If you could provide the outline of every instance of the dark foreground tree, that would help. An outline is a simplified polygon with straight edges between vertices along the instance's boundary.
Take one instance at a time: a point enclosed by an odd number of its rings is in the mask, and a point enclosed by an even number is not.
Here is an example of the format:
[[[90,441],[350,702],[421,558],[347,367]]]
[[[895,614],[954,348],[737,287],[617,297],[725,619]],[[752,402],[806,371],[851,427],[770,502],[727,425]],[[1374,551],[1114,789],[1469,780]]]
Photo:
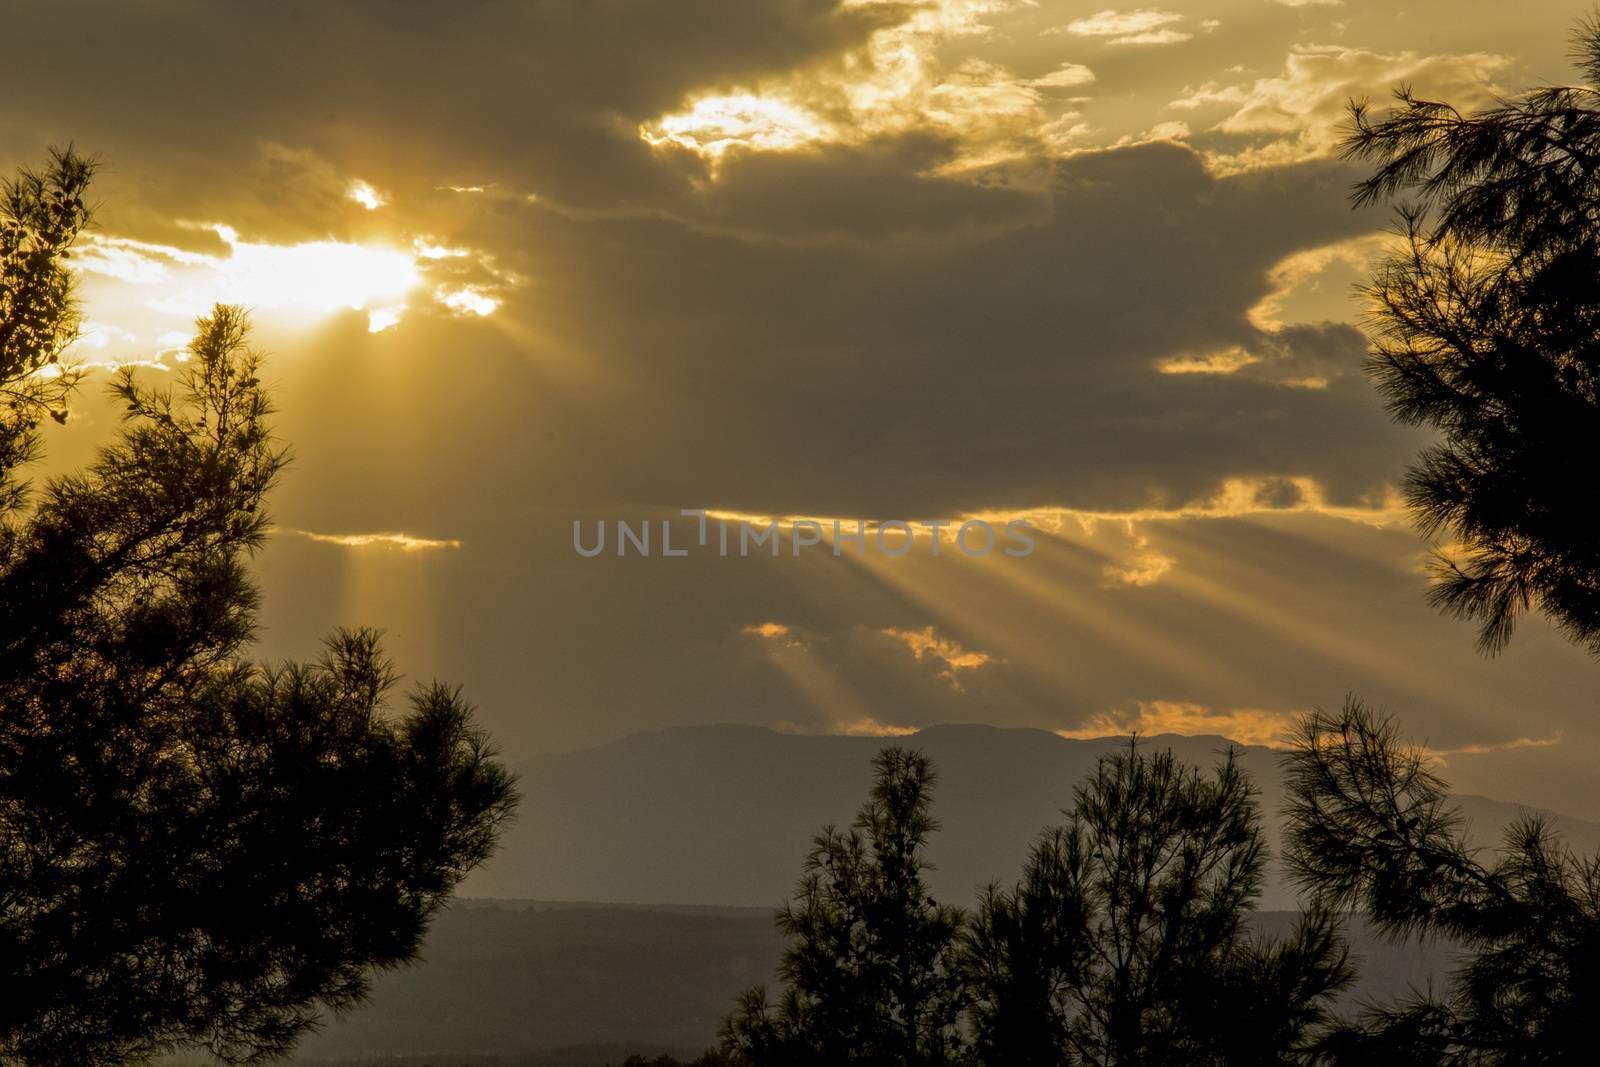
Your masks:
[[[514,794],[456,691],[438,684],[416,688],[403,715],[385,709],[393,674],[370,631],[336,635],[319,663],[262,669],[241,660],[251,633],[257,594],[244,566],[267,532],[262,501],[281,466],[242,311],[220,306],[198,324],[189,362],[168,391],[148,388],[125,372],[113,383],[126,423],[89,469],[27,494],[20,469],[36,453],[40,418],[62,412],[73,377],[55,370],[77,324],[62,260],[89,216],[82,198],[93,167],[68,151],[46,172],[7,184],[0,210],[0,740],[0,1062],[45,1065],[117,1064],[173,1048],[202,1047],[231,1062],[264,1059],[285,1051],[322,1008],[347,1009],[363,995],[368,971],[413,959],[426,924],[464,874],[488,855]]]
[[[1420,993],[1405,1003],[1375,1010],[1328,1041],[1329,1060],[1339,1064],[1407,1063],[1497,1065],[1595,1063],[1594,1005],[1600,1002],[1600,859],[1576,857],[1539,818],[1526,817],[1508,829],[1500,852],[1486,860],[1464,842],[1461,814],[1447,802],[1446,785],[1427,769],[1425,755],[1401,743],[1394,722],[1350,699],[1338,715],[1315,712],[1284,763],[1291,796],[1288,859],[1298,879],[1328,907],[1360,909],[1379,929],[1399,937],[1445,937],[1463,944],[1468,952],[1443,998]]]
[[[1573,49],[1587,85],[1546,87],[1475,115],[1399,90],[1397,109],[1380,118],[1358,105],[1345,154],[1378,165],[1356,192],[1358,202],[1392,199],[1400,202],[1406,249],[1382,266],[1369,290],[1376,339],[1371,371],[1397,419],[1441,433],[1410,472],[1406,492],[1426,532],[1448,534],[1460,547],[1439,560],[1433,600],[1444,611],[1479,622],[1482,647],[1498,651],[1510,637],[1518,615],[1537,607],[1593,652],[1600,653],[1600,488],[1591,457],[1600,433],[1600,21],[1580,26]]]
[[[935,773],[924,755],[890,747],[875,758],[876,778],[870,798],[849,832],[828,827],[816,838],[793,902],[778,916],[781,929],[793,939],[780,964],[787,987],[777,1005],[769,1004],[765,988],[750,990],[724,1025],[724,1049],[758,1067],[843,1067],[850,1064],[911,1067],[952,1063],[960,1050],[956,1027],[961,1009],[961,982],[954,966],[961,911],[933,900],[924,882],[926,839],[938,827],[928,811]]]
[[[1049,831],[1035,846],[1017,887],[985,892],[970,932],[965,960],[973,1001],[971,1016],[977,1063],[998,1067],[1059,1067],[1063,1065],[1251,1065],[1301,1062],[1319,1031],[1329,998],[1349,981],[1346,955],[1329,912],[1306,914],[1283,944],[1257,940],[1245,929],[1246,917],[1260,889],[1264,850],[1253,788],[1231,754],[1206,778],[1165,751],[1150,754],[1131,744],[1128,751],[1102,759],[1094,777],[1078,789],[1065,826]]]

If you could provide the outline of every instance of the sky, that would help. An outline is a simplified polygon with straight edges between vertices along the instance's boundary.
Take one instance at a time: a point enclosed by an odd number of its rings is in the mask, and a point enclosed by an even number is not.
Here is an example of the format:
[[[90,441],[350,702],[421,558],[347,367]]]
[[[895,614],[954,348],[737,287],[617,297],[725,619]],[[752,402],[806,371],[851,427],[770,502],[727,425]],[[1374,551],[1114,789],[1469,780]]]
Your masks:
[[[273,498],[274,537],[256,561],[264,596],[257,656],[306,657],[335,625],[378,625],[405,676],[458,682],[511,760],[677,725],[740,721],[803,733],[897,734],[945,721],[1040,727],[1072,736],[1183,731],[1270,744],[1304,711],[1355,694],[1397,715],[1457,788],[1600,818],[1600,666],[1534,617],[1498,658],[1478,653],[1471,624],[1438,616],[1425,603],[1430,546],[1413,529],[1395,489],[1426,433],[1392,424],[1363,371],[1361,280],[1391,243],[1389,211],[1350,207],[1357,170],[1336,155],[1347,100],[1384,98],[1399,83],[1468,108],[1528,86],[1572,79],[1566,36],[1582,9],[1569,3],[1174,0],[1107,8],[1108,0],[594,0],[584,3],[67,3],[14,5],[0,80],[0,165],[9,170],[69,141],[100,158],[98,226],[76,254],[86,325],[75,356],[96,369],[132,361],[158,376],[180,368],[194,318],[220,299],[250,306],[293,463]],[[778,554],[580,555],[572,524],[671,522],[679,546],[696,533],[683,508],[750,520],[945,521],[938,556],[925,526],[902,554],[811,546]],[[48,441],[51,470],[81,464],[116,426],[98,374]],[[951,539],[959,522],[1031,522],[1035,551],[968,557]]]

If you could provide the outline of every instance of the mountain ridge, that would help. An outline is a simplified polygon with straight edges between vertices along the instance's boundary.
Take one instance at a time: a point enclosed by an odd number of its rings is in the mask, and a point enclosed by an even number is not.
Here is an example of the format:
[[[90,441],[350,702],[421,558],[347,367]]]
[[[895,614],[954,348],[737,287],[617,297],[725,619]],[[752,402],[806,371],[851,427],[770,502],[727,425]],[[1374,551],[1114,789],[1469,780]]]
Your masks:
[[[1072,803],[1073,788],[1091,772],[1099,756],[1128,745],[1127,735],[1085,739],[1064,738],[1048,730],[969,723],[938,724],[904,736],[796,734],[753,724],[729,722],[678,726],[632,734],[589,748],[539,755],[515,764],[525,800],[497,855],[462,887],[465,896],[657,905],[773,907],[788,898],[811,840],[824,825],[849,826],[871,783],[871,755],[886,745],[914,746],[927,754],[940,772],[933,808],[944,828],[930,841],[931,885],[941,899],[970,901],[982,885],[1015,879],[1031,842]],[[1142,744],[1169,749],[1186,762],[1207,768],[1231,746],[1260,791],[1260,805],[1274,856],[1281,836],[1283,790],[1275,748],[1236,743],[1222,735],[1159,734],[1140,738]],[[1579,852],[1600,852],[1600,822],[1476,794],[1453,796],[1466,815],[1474,845],[1494,846],[1505,826],[1524,813],[1549,818]],[[1273,859],[1259,906],[1266,910],[1292,910],[1298,903],[1281,865]]]

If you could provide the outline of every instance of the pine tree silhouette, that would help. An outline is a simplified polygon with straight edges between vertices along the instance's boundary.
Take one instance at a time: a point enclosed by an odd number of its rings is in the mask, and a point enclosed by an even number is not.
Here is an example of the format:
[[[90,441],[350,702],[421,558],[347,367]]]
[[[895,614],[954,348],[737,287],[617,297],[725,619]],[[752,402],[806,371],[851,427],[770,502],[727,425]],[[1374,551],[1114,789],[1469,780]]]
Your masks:
[[[1460,546],[1438,557],[1432,600],[1443,611],[1479,622],[1480,645],[1491,653],[1505,647],[1519,616],[1534,607],[1546,613],[1576,641],[1600,654],[1600,478],[1588,460],[1600,435],[1600,22],[1588,21],[1575,33],[1574,54],[1590,84],[1542,88],[1475,115],[1398,90],[1398,108],[1378,119],[1366,104],[1355,105],[1346,156],[1376,163],[1375,173],[1356,188],[1356,202],[1397,200],[1405,249],[1382,265],[1368,291],[1375,344],[1369,368],[1397,420],[1439,430],[1441,441],[1425,450],[1407,478],[1406,495],[1427,534],[1446,533]]]
[[[20,472],[37,454],[42,416],[62,417],[77,374],[59,369],[78,325],[65,258],[90,217],[82,199],[95,166],[67,149],[42,173],[25,172],[5,187],[0,222],[0,1061],[59,1066],[125,1063],[175,1048],[200,1047],[229,1062],[258,1062],[284,1053],[324,1010],[348,1009],[362,998],[371,970],[412,960],[427,923],[467,871],[488,856],[515,794],[457,691],[439,684],[415,688],[404,714],[386,709],[394,674],[371,630],[335,634],[319,662],[266,668],[245,661],[258,597],[245,565],[268,531],[263,501],[284,461],[267,423],[270,411],[242,309],[220,306],[198,322],[189,360],[170,389],[150,389],[129,371],[112,382],[125,424],[88,469],[29,492]]]

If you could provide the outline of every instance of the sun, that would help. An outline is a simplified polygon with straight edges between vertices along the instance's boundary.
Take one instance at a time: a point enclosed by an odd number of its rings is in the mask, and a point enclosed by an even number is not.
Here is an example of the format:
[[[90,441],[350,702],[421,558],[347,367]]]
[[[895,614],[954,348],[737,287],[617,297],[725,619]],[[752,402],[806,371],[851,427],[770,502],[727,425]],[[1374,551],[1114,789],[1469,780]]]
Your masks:
[[[326,240],[280,245],[242,241],[230,227],[220,225],[213,228],[231,252],[209,264],[208,277],[197,279],[195,285],[160,302],[183,314],[201,314],[216,301],[244,303],[257,307],[319,317],[341,309],[366,310],[392,307],[423,282],[414,255],[396,248]]]
[[[407,298],[425,287],[423,267],[415,250],[384,244],[321,240],[278,245],[244,239],[230,226],[218,224],[208,227],[227,248],[223,254],[202,253],[105,235],[90,235],[81,250],[76,268],[92,280],[84,295],[95,318],[125,325],[118,335],[155,335],[205,314],[216,303],[241,304],[281,321],[307,323],[341,311],[365,311],[371,333],[397,325],[407,307]]]

